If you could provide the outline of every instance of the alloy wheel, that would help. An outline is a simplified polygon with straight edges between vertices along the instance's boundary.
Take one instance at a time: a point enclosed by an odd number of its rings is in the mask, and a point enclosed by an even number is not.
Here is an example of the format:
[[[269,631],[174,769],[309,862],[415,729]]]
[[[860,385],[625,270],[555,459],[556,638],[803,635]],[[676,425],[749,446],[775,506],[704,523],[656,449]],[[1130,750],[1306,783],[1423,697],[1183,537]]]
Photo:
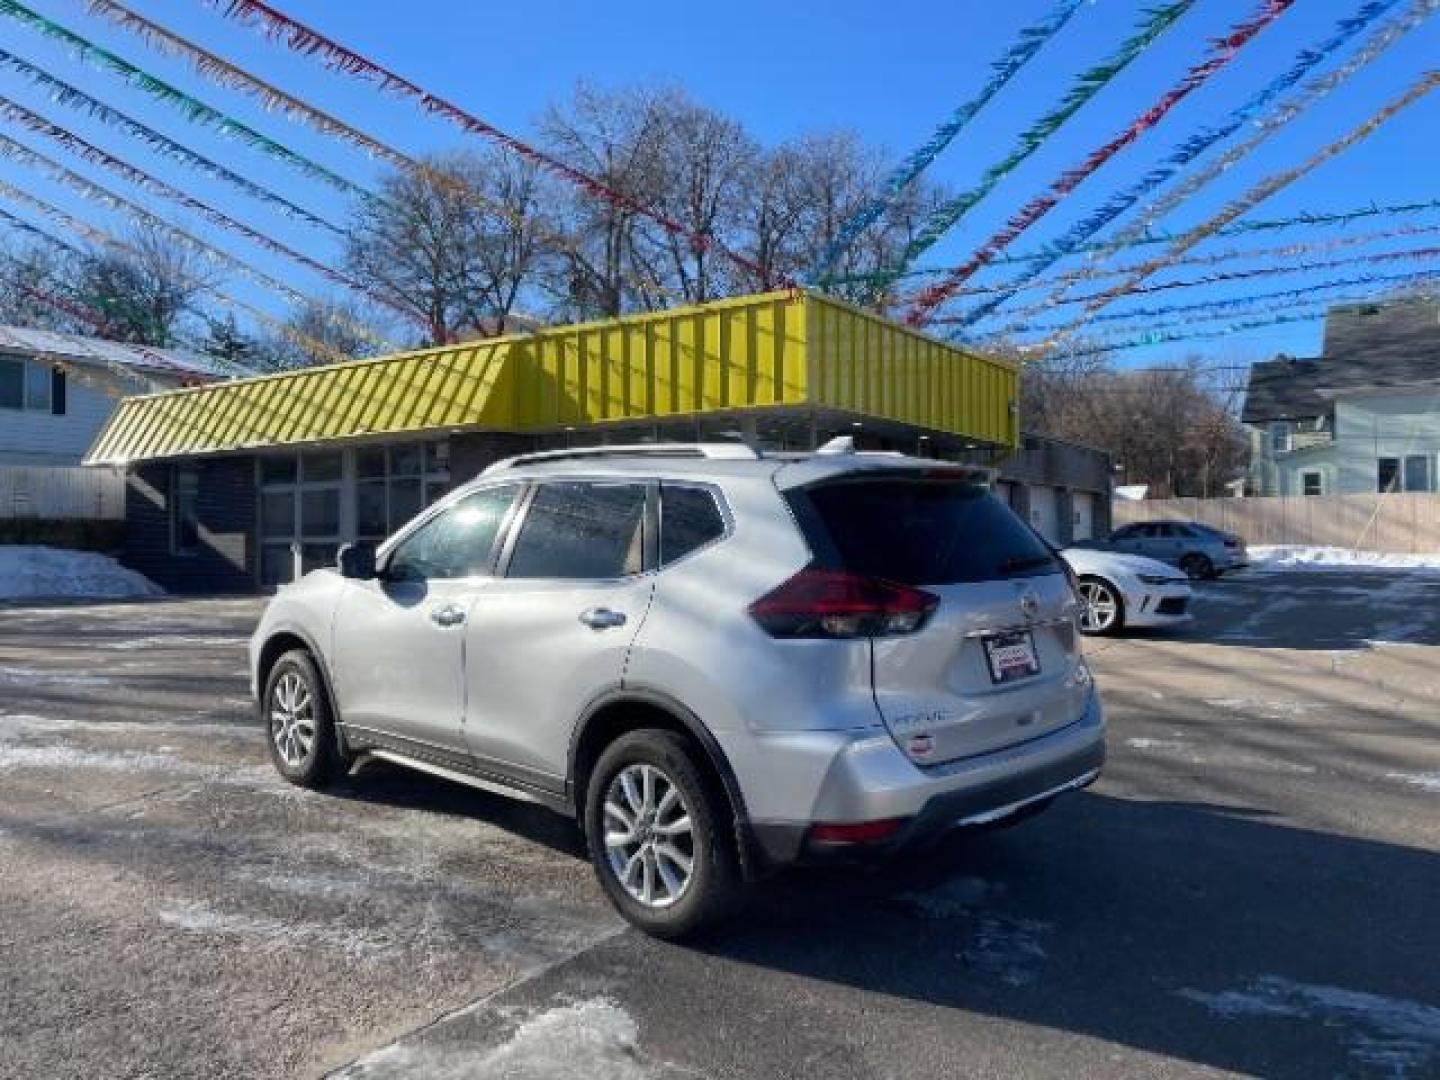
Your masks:
[[[309,687],[299,671],[286,671],[277,682],[272,691],[270,711],[270,726],[272,738],[282,760],[288,767],[297,768],[303,765],[313,746],[316,733],[314,703]]]
[[[1110,588],[1100,581],[1081,581],[1078,591],[1082,602],[1081,625],[1082,630],[1088,633],[1102,633],[1114,627],[1119,616],[1119,602]]]
[[[675,904],[685,893],[694,877],[695,839],[690,812],[680,788],[661,769],[644,762],[627,765],[611,780],[604,802],[604,842],[608,864],[616,879],[633,899],[648,908],[661,909]]]

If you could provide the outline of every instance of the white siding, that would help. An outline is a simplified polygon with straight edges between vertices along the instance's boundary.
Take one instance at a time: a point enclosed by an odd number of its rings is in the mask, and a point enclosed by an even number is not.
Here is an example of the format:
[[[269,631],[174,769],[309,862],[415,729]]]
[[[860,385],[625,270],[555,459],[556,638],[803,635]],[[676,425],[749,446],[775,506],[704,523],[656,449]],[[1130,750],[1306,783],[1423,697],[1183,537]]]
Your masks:
[[[1420,454],[1428,458],[1433,487],[1440,456],[1440,387],[1361,397],[1349,397],[1338,402],[1336,407],[1337,493],[1374,493],[1377,489],[1377,460],[1382,457],[1403,458]]]
[[[104,369],[84,369],[72,364],[74,370],[66,376],[66,411],[64,415],[54,415],[48,411],[0,409],[0,465],[78,465],[122,396],[169,388],[173,383],[158,384],[148,379],[122,376]]]

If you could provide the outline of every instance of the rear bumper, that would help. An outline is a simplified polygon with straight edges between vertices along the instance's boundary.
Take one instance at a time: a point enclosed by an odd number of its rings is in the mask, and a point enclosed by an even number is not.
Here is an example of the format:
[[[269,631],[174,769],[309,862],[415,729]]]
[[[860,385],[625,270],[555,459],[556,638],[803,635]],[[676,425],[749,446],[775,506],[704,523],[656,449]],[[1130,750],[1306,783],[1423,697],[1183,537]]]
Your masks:
[[[794,864],[862,861],[926,843],[953,829],[998,821],[1041,801],[1085,786],[1097,779],[1105,760],[1105,721],[1099,696],[1092,692],[1083,717],[1064,728],[1018,745],[972,758],[923,769],[908,761],[889,738],[858,740],[836,757],[822,788],[812,822],[757,822],[750,825],[757,856],[764,865],[775,867]],[[902,819],[904,824],[883,841],[859,844],[817,843],[809,837],[813,822],[863,822]]]

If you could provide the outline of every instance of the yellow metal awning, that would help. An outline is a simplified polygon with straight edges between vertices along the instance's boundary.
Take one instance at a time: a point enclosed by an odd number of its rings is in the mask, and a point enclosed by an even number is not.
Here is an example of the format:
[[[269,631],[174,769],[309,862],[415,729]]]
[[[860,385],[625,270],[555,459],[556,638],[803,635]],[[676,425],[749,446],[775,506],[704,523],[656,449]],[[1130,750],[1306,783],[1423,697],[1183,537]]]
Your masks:
[[[524,432],[752,409],[808,407],[870,416],[996,444],[1016,445],[1017,367],[958,348],[827,298],[798,290],[721,301],[659,313],[549,329],[475,342],[124,399],[85,459],[87,464],[112,464],[380,435],[404,435],[457,429]]]

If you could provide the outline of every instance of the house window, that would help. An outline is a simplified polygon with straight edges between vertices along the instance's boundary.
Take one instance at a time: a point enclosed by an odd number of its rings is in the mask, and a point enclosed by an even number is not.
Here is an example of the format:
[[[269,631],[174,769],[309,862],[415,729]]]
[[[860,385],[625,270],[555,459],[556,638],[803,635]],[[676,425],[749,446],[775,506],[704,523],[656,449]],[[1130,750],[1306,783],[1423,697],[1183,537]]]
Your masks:
[[[1402,490],[1400,471],[1400,459],[1393,457],[1380,457],[1377,462],[1377,490],[1382,493]]]
[[[1272,453],[1285,453],[1291,451],[1293,442],[1292,435],[1292,425],[1287,421],[1271,422],[1269,430]]]
[[[172,554],[188,554],[199,549],[198,497],[199,480],[197,467],[192,466],[176,466],[172,475],[171,510],[172,519],[171,538]]]
[[[1319,471],[1306,471],[1301,474],[1302,494],[1306,496],[1319,496],[1323,494],[1323,474]]]
[[[60,414],[65,412],[64,374],[43,361],[11,356],[0,356],[0,408]]]
[[[378,542],[398,529],[425,507],[436,501],[449,490],[448,443],[439,443],[362,447],[356,451],[356,486],[357,535],[364,540]]]
[[[1433,490],[1431,463],[1429,456],[1425,455],[1413,455],[1405,457],[1404,466],[1404,490],[1408,492],[1428,492]]]

